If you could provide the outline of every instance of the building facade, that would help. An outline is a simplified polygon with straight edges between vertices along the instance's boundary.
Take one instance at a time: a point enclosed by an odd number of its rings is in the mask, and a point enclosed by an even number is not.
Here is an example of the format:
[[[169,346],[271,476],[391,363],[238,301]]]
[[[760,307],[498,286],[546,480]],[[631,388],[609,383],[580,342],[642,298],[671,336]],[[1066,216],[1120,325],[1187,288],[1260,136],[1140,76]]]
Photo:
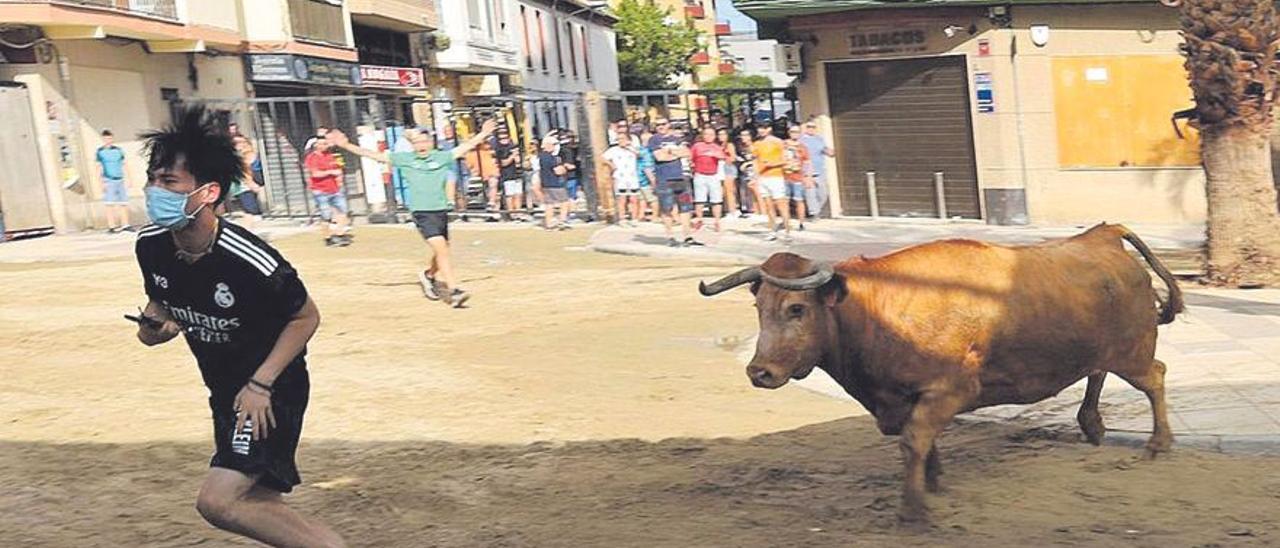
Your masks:
[[[721,56],[721,74],[759,75],[769,78],[772,86],[779,88],[790,86],[795,77],[779,70],[778,49],[778,41],[772,40],[760,39],[754,31],[733,32],[728,23],[721,22],[717,31],[717,42]]]
[[[138,132],[168,123],[174,101],[218,101],[219,108],[251,98],[371,94],[394,96],[426,95],[418,49],[419,35],[439,26],[433,0],[77,0],[23,1],[0,0],[5,42],[23,47],[0,47],[0,84],[4,84],[6,122],[30,131],[18,133],[30,137],[6,145],[4,153],[41,159],[30,173],[7,172],[0,182],[0,198],[9,231],[50,227],[62,231],[103,227],[102,183],[94,154],[101,143],[100,131],[110,129],[127,156],[126,177],[133,219],[143,219],[142,187],[146,178]],[[332,113],[315,110],[308,121],[323,124]],[[42,181],[42,194],[27,191],[33,178]]]
[[[1201,223],[1206,215],[1203,171],[1199,165],[1197,133],[1171,114],[1194,106],[1179,50],[1178,11],[1148,2],[1016,3],[933,2],[924,7],[889,9],[880,1],[840,3],[763,0],[737,0],[738,8],[761,23],[761,33],[803,45],[803,73],[797,82],[803,115],[817,115],[838,150],[827,171],[838,174],[831,200],[833,213],[850,216],[938,217],[976,219],[1003,224],[1120,222]]]
[[[588,91],[616,92],[619,88],[614,19],[606,10],[603,3],[580,0],[470,0],[442,3],[442,24],[449,34],[449,47],[435,53],[433,79],[440,82],[445,93],[438,98],[447,98],[459,105],[511,105],[519,109],[529,139],[556,127],[574,127],[579,123],[576,105],[582,93]]]

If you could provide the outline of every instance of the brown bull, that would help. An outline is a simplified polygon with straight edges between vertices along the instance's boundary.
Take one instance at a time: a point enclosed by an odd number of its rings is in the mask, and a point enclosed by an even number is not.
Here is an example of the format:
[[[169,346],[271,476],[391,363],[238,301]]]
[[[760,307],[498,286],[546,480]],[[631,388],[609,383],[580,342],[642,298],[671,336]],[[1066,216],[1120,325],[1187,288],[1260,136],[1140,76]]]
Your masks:
[[[1106,431],[1097,407],[1106,373],[1115,373],[1150,398],[1155,430],[1146,445],[1149,457],[1169,449],[1172,441],[1164,394],[1165,365],[1154,358],[1158,324],[1170,323],[1183,308],[1181,293],[1171,274],[1138,237],[1122,226],[1102,224],[1074,237],[1028,246],[1009,247],[968,240],[949,240],[917,245],[877,259],[856,258],[828,267],[790,253],[776,253],[763,264],[699,287],[707,297],[749,282],[756,297],[760,329],[756,352],[746,371],[754,386],[773,389],[809,374],[815,366],[823,368],[874,416],[883,434],[900,435],[905,462],[905,482],[900,515],[909,521],[925,517],[924,490],[937,491],[941,471],[934,439],[957,414],[992,405],[1033,403],[1050,397],[1087,376],[1087,392],[1077,418],[1088,441],[1098,445]],[[1169,298],[1160,304],[1146,269],[1125,251],[1122,240],[1131,243],[1168,287]]]

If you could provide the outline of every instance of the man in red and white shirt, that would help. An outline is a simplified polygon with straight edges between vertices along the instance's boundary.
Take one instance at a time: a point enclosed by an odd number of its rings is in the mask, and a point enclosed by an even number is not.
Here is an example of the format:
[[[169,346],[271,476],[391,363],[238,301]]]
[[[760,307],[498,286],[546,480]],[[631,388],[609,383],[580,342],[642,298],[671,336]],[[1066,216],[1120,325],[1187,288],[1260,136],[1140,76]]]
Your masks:
[[[352,242],[347,232],[349,224],[347,201],[341,183],[344,171],[332,149],[332,145],[325,137],[319,137],[313,143],[312,150],[304,159],[309,188],[313,194],[320,216],[324,222],[325,243],[329,246],[347,246]]]
[[[725,150],[716,140],[716,129],[708,125],[701,130],[700,140],[690,148],[695,202],[694,216],[697,220],[695,224],[700,226],[705,204],[710,203],[716,231],[720,232],[724,197],[723,192],[723,182],[720,165],[727,157]]]

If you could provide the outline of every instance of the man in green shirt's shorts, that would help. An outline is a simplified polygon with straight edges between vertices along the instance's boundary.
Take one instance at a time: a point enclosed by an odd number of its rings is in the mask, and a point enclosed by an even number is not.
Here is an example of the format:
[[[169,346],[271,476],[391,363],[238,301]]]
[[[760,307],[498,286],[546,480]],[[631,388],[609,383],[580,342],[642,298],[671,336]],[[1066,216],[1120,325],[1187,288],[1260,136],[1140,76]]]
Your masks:
[[[432,249],[433,254],[426,269],[418,274],[427,299],[442,300],[455,308],[461,308],[470,296],[458,287],[453,268],[448,232],[448,214],[452,209],[456,191],[455,186],[447,184],[456,161],[493,134],[497,126],[495,120],[487,120],[478,134],[447,152],[436,148],[434,135],[428,132],[406,132],[406,136],[414,147],[414,152],[379,152],[355,146],[338,130],[329,131],[327,139],[337,147],[355,154],[386,163],[399,170],[404,183],[407,206],[419,231]]]

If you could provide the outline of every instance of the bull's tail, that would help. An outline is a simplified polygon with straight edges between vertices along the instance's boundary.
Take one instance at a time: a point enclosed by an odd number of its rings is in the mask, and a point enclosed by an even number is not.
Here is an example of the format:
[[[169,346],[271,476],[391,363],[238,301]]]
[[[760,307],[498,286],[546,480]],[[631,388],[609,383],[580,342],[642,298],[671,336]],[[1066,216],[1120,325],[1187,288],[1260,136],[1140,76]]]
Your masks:
[[[1166,285],[1168,289],[1168,299],[1160,303],[1160,307],[1158,324],[1170,324],[1177,315],[1185,310],[1181,289],[1176,280],[1167,268],[1143,241],[1134,233],[1122,225],[1117,224],[1108,226],[1115,230],[1124,240],[1128,242],[1140,253],[1147,263],[1156,274]]]

